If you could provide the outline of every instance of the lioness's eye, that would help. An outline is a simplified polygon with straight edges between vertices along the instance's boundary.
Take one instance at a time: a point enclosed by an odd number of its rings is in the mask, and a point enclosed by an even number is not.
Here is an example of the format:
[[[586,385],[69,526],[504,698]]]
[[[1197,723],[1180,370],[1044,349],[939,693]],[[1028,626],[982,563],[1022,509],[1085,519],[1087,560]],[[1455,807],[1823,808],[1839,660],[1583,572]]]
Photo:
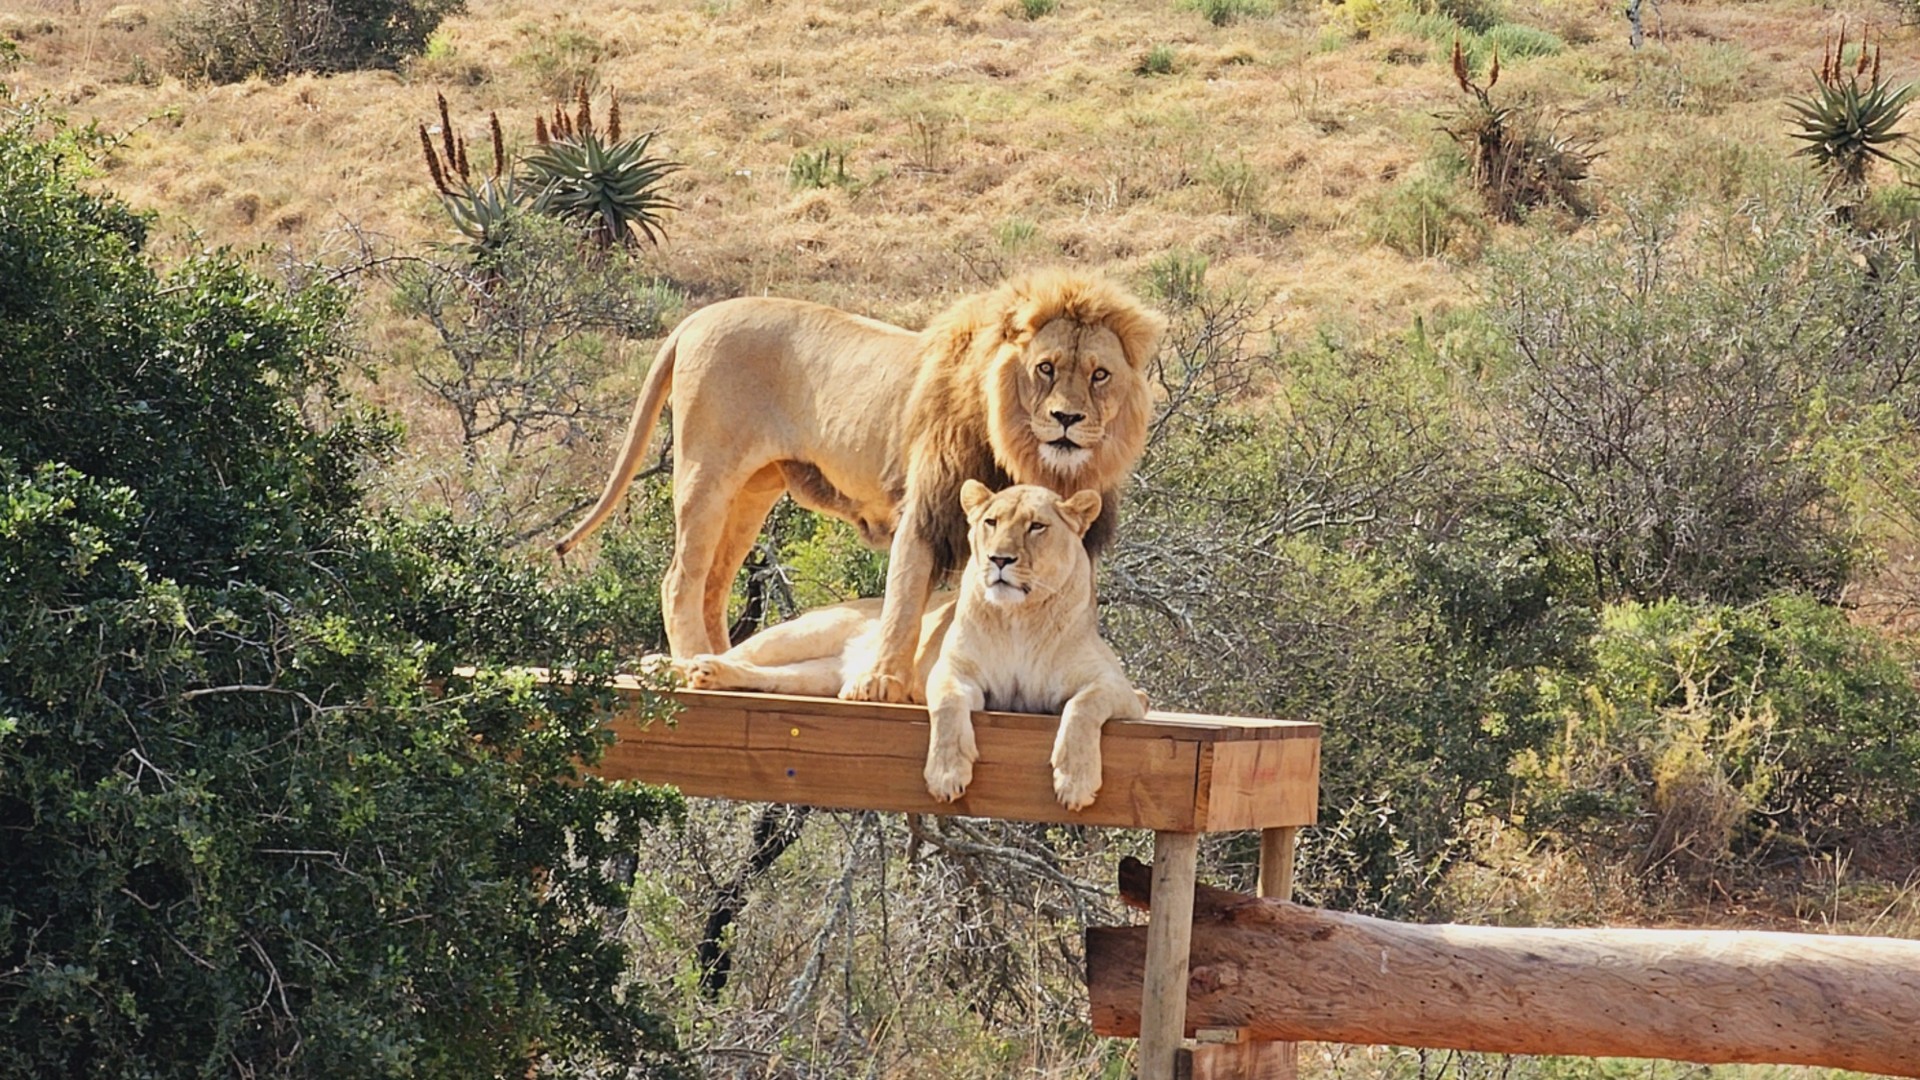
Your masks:
[[[997,520],[993,518],[983,518],[983,524],[990,528],[997,526]]]
[[[1054,366],[1051,362],[1042,362],[1037,367],[1036,371],[1039,376],[1046,379],[1053,379],[1055,371]]]
[[[1097,368],[1092,374],[1091,381],[1096,384],[1106,381],[1110,376],[1108,369],[1102,368]]]
[[[1029,532],[1033,534],[1037,534],[1045,531],[1048,527],[1046,523],[1042,522],[1032,522],[1029,527]]]

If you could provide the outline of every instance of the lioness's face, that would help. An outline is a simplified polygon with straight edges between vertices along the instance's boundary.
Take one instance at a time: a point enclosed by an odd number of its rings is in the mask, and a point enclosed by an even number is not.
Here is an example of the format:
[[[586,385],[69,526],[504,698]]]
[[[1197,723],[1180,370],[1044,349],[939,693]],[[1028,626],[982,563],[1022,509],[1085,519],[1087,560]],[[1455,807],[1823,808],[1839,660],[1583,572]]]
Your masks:
[[[966,574],[976,577],[990,603],[1015,605],[1062,590],[1075,576],[1090,574],[1090,565],[1081,538],[1099,513],[1102,499],[1097,491],[1082,491],[1065,500],[1043,486],[1015,485],[995,494],[974,480],[963,485],[962,501],[969,518],[971,551]]]
[[[1031,432],[1038,443],[1042,462],[1070,476],[1089,463],[1121,404],[1143,389],[1135,385],[1140,378],[1127,361],[1119,336],[1103,325],[1085,325],[1070,318],[1056,318],[1037,331],[1025,350],[1020,397]]]

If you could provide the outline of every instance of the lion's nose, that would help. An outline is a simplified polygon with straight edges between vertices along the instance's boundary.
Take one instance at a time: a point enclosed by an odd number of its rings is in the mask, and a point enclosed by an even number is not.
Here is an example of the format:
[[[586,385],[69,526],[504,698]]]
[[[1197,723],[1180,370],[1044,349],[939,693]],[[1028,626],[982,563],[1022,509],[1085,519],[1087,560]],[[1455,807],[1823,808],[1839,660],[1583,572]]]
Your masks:
[[[1072,413],[1056,410],[1051,412],[1052,417],[1060,424],[1063,430],[1084,419],[1086,414],[1080,413]]]
[[[993,556],[989,556],[989,561],[1002,570],[1013,564],[1017,561],[1017,556],[1004,556],[997,555]]]

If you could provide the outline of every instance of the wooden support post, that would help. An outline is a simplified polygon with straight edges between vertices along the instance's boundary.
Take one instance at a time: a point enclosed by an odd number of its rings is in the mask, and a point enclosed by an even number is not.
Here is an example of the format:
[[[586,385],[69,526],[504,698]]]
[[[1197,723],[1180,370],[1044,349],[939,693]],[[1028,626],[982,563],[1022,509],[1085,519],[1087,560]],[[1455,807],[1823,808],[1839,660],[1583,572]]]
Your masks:
[[[1231,1029],[1235,1038],[1207,1038],[1215,1029],[1196,1032],[1196,1044],[1185,1052],[1188,1058],[1184,1071],[1189,1080],[1298,1080],[1298,1043],[1249,1039],[1244,1029]],[[1262,830],[1258,885],[1260,897],[1285,900],[1291,899],[1297,827],[1279,827]]]
[[[1198,837],[1195,833],[1156,831],[1151,885],[1156,901],[1149,919],[1142,986],[1137,1078],[1141,1080],[1175,1080],[1175,1067],[1185,1029],[1193,898],[1196,876]]]
[[[1261,838],[1258,896],[1271,899],[1291,900],[1293,891],[1295,852],[1298,828],[1289,826],[1262,830]]]

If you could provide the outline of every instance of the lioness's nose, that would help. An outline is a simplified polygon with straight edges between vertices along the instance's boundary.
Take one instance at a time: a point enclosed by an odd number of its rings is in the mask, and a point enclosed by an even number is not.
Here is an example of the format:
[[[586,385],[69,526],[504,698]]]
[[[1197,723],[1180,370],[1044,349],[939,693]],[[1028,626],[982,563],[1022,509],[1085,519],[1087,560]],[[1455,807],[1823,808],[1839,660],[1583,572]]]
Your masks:
[[[989,561],[999,568],[1003,570],[1017,561],[1017,556],[989,556]]]
[[[1056,410],[1051,412],[1051,416],[1065,429],[1086,418],[1084,413],[1072,413]]]

